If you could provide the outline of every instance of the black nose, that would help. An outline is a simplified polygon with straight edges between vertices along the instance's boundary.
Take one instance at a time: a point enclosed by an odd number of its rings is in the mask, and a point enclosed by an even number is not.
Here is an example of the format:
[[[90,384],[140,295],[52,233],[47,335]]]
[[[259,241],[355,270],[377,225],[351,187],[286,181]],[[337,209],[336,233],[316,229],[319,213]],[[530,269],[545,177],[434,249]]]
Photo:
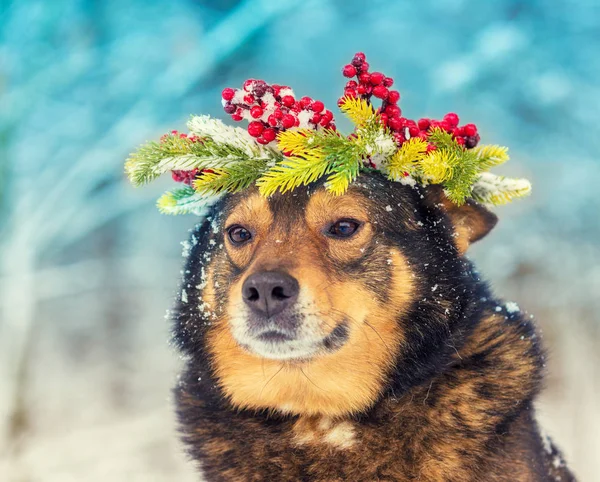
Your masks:
[[[299,285],[297,280],[293,277],[285,273],[265,271],[253,274],[248,277],[243,284],[242,289],[243,298],[247,305],[256,313],[268,317],[274,316],[293,304],[296,300],[299,292]]]

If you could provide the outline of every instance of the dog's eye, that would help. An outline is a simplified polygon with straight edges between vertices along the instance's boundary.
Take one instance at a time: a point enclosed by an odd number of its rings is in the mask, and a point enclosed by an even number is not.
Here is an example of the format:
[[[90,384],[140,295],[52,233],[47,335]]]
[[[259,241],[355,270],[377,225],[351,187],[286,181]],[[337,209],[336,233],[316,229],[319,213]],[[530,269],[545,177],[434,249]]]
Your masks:
[[[250,240],[252,236],[250,232],[245,228],[239,225],[235,225],[228,229],[228,235],[232,243],[237,244],[241,244],[246,242]]]
[[[328,234],[333,237],[344,238],[350,237],[356,232],[360,225],[357,221],[346,219],[342,219],[332,224],[328,231]]]

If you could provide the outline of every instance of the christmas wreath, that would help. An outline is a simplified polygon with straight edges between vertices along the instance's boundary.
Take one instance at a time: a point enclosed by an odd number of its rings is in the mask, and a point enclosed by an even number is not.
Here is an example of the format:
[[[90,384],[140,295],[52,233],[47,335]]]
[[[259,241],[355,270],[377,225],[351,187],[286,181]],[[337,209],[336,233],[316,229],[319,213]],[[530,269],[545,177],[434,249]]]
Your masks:
[[[246,81],[241,89],[225,88],[222,92],[223,109],[235,121],[248,120],[247,128],[233,127],[208,116],[192,116],[188,123],[189,134],[172,131],[156,142],[148,142],[131,155],[125,165],[126,174],[136,187],[169,172],[182,187],[163,194],[157,204],[161,212],[169,214],[193,213],[201,215],[225,193],[241,191],[255,184],[262,195],[269,196],[278,191],[283,193],[326,176],[325,187],[334,195],[343,194],[362,171],[375,170],[382,172],[389,180],[411,185],[440,184],[450,200],[459,205],[471,198],[486,205],[503,204],[530,193],[531,185],[527,180],[507,178],[490,173],[489,169],[508,161],[507,147],[479,144],[480,137],[474,124],[459,125],[459,116],[448,112],[441,121],[423,118],[416,121],[404,117],[399,106],[400,92],[391,89],[394,80],[379,72],[370,72],[364,53],[357,53],[341,72],[348,78],[343,95],[338,101],[339,108],[354,123],[355,129],[348,137],[337,132],[333,114],[322,102],[308,97],[297,98],[289,87],[252,79]],[[382,103],[377,109],[372,102],[376,100]]]

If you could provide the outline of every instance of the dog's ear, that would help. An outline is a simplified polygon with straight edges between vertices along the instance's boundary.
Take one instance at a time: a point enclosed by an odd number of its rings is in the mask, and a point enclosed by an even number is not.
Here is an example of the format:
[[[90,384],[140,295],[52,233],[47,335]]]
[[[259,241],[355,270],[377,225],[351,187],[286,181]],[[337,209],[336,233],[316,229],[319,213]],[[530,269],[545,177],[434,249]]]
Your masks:
[[[478,241],[488,234],[496,224],[498,220],[497,216],[482,205],[470,199],[463,204],[459,206],[448,199],[439,185],[431,185],[426,188],[426,200],[438,206],[447,214],[451,221],[455,232],[455,243],[460,253],[464,254],[471,243]]]

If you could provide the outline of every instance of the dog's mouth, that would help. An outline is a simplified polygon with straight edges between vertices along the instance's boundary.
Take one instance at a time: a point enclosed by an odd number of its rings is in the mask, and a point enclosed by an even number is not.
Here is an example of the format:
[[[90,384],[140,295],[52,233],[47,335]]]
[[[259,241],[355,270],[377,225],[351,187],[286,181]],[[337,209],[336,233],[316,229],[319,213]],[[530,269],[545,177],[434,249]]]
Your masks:
[[[256,335],[257,339],[264,342],[281,343],[288,341],[294,340],[295,338],[294,336],[284,332],[276,330],[268,330]]]
[[[345,345],[349,338],[349,324],[344,320],[336,325],[334,329],[326,336],[311,331],[301,324],[294,329],[283,329],[273,323],[259,329],[246,330],[245,335],[241,337],[236,337],[241,346],[247,351],[265,358],[284,360],[307,360],[317,356],[335,352]]]

